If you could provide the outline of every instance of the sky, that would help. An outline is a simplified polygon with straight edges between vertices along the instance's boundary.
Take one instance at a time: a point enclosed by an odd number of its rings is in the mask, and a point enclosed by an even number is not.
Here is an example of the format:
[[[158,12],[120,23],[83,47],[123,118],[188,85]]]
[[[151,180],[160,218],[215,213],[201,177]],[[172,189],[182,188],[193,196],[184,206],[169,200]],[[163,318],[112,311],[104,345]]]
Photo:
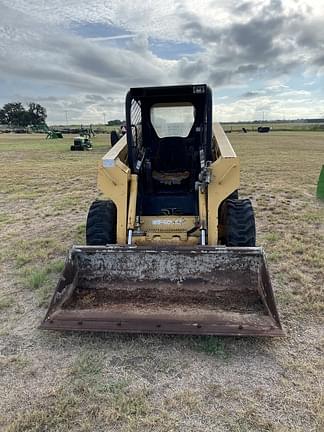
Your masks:
[[[0,106],[8,102],[37,102],[47,108],[49,124],[101,123],[113,119],[125,119],[124,104],[126,92],[130,87],[163,85],[208,83],[213,90],[214,121],[242,121],[324,117],[324,0],[269,0],[265,1],[211,0],[85,0],[0,0]]]

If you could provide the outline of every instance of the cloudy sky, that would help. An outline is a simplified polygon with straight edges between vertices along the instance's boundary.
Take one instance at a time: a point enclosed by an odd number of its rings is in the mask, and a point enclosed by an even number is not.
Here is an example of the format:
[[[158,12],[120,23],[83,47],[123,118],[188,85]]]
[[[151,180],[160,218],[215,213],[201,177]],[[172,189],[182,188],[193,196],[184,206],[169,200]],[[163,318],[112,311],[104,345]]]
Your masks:
[[[228,121],[262,119],[280,119],[324,117],[324,0],[241,0],[99,0],[0,0],[0,105],[10,101],[36,101],[47,107],[49,123],[64,124],[67,116],[69,123],[92,123],[115,118],[124,118],[124,97],[128,87],[188,83],[207,83],[213,88],[214,102],[214,117],[220,121]]]

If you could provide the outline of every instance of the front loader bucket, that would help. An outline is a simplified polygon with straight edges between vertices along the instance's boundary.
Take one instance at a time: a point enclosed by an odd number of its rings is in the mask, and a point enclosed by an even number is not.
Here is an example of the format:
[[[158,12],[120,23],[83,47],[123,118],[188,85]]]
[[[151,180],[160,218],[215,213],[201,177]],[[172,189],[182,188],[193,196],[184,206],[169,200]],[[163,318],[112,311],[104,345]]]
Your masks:
[[[283,335],[263,250],[259,248],[195,247],[195,249],[183,248],[172,249],[162,248],[157,249],[133,246],[81,247],[74,246],[70,251],[64,268],[41,328],[61,330],[79,330],[136,333],[161,333],[207,335],[274,336]]]

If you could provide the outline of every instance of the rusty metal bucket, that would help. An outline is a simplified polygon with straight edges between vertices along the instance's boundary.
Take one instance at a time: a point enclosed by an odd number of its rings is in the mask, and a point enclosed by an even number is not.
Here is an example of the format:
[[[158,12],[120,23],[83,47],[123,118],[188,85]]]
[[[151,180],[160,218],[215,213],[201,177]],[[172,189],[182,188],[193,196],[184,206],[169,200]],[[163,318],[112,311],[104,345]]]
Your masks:
[[[208,247],[186,248],[154,248],[130,246],[110,246],[104,247],[74,246],[70,251],[63,271],[44,320],[40,327],[44,329],[101,331],[135,333],[161,333],[207,335],[272,336],[280,336],[284,334],[280,322],[263,250],[257,247],[249,248]]]

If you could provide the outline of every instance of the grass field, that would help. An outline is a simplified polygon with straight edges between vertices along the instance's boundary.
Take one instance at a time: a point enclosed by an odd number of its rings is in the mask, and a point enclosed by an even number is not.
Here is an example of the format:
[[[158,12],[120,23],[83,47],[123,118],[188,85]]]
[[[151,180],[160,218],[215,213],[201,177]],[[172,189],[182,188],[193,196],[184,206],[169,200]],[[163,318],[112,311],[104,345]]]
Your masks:
[[[241,195],[252,198],[256,210],[258,241],[266,250],[281,317],[287,336],[279,339],[204,337],[139,336],[100,334],[82,334],[41,332],[37,329],[63,265],[65,253],[72,244],[83,243],[87,209],[96,196],[96,163],[108,148],[107,135],[95,137],[93,152],[69,152],[70,138],[47,142],[42,135],[0,135],[0,228],[1,232],[0,277],[0,430],[8,432],[36,431],[40,432],[89,431],[153,431],[162,432],[181,431],[210,432],[219,431],[252,432],[268,431],[279,432],[323,431],[323,357],[324,205],[315,199],[316,183],[324,157],[324,132],[272,132],[268,134],[233,134],[229,136],[241,160]]]

